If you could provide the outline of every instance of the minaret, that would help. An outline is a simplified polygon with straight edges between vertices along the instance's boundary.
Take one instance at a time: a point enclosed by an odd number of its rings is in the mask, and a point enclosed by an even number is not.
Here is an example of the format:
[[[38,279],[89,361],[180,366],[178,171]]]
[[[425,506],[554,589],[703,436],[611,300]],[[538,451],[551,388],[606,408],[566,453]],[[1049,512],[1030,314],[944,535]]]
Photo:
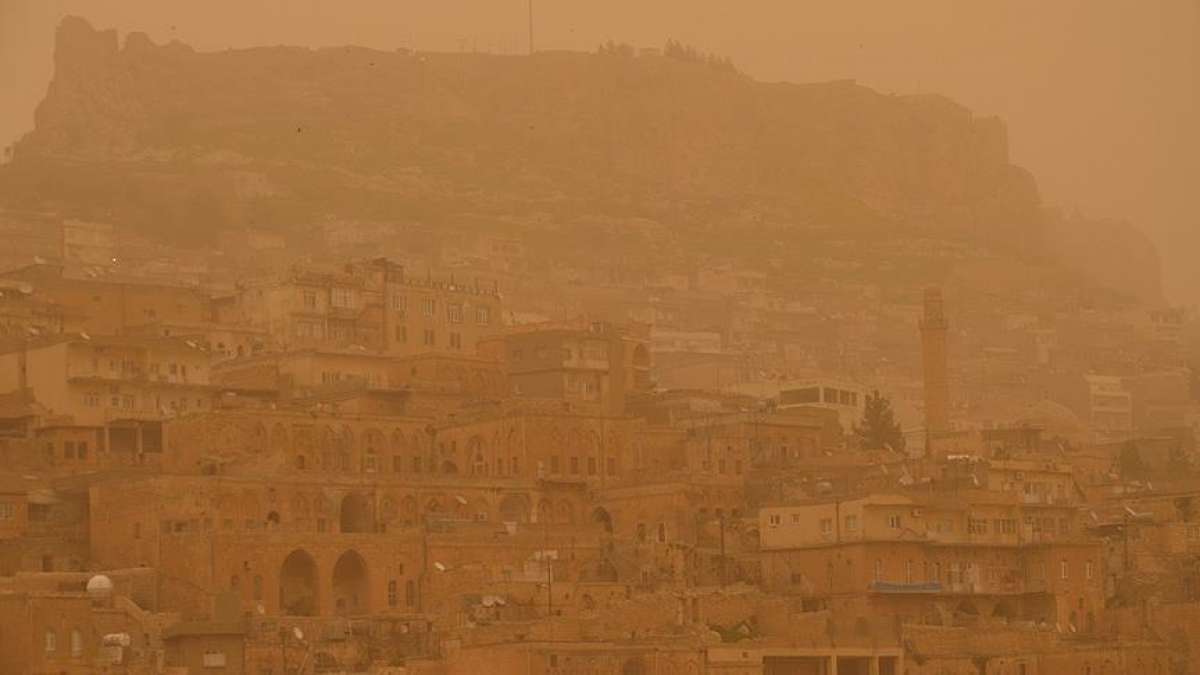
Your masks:
[[[949,397],[947,371],[947,338],[948,324],[945,317],[942,294],[940,288],[927,288],[924,294],[924,314],[919,324],[922,338],[922,348],[924,384],[926,440],[926,453],[930,451],[931,440],[949,428]]]

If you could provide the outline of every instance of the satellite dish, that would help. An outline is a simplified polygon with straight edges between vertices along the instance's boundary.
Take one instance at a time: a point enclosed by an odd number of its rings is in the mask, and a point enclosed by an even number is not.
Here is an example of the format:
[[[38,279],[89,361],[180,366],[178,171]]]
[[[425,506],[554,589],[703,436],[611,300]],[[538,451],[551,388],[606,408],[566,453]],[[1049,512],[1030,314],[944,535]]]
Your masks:
[[[465,505],[468,503],[466,499],[460,495],[456,495],[455,500],[461,505]]]
[[[447,568],[446,567],[445,565],[439,562],[434,562],[434,568],[441,572],[445,572]]]
[[[300,641],[303,641],[304,637],[304,634],[300,627],[294,626],[292,629],[292,633],[295,638]]]
[[[114,585],[110,578],[104,575],[97,575],[90,578],[86,585],[86,591],[89,596],[94,599],[100,599],[109,597],[113,591]]]
[[[259,615],[265,615],[265,608],[263,604],[259,602],[256,606],[256,611],[257,611]]]

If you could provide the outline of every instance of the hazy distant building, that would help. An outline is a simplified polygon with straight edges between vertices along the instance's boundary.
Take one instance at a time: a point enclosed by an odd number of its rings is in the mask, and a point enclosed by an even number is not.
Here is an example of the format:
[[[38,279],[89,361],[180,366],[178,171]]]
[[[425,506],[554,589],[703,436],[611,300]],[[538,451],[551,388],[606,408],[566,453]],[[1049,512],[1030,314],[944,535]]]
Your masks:
[[[473,354],[479,339],[500,332],[502,300],[495,288],[441,279],[409,277],[402,266],[382,258],[352,263],[331,270],[296,268],[283,277],[248,283],[239,290],[236,301],[222,311],[222,321],[265,327],[272,333],[277,348],[359,348],[395,356],[431,352]]]
[[[507,364],[514,396],[565,400],[597,407],[605,413],[618,414],[624,410],[627,393],[649,389],[650,383],[650,353],[647,347],[647,335],[603,323],[575,322],[527,327],[481,345],[482,351]]]

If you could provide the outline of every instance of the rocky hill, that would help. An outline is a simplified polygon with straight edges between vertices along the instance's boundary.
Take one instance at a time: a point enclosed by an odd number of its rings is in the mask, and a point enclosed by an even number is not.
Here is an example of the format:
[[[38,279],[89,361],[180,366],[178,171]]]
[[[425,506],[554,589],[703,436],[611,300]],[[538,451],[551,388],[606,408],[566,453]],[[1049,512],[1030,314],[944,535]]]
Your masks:
[[[435,226],[488,217],[567,222],[588,216],[652,219],[701,249],[767,231],[794,242],[831,230],[839,237],[950,237],[1020,256],[1039,255],[1061,242],[1088,243],[1087,236],[1062,236],[1043,208],[1032,176],[1009,162],[1005,127],[939,96],[887,96],[850,82],[810,84],[763,83],[704,60],[662,55],[542,53],[529,57],[276,47],[201,53],[179,43],[157,46],[136,32],[119,45],[115,31],[97,31],[81,19],[67,18],[58,29],[54,80],[36,114],[36,129],[16,144],[13,161],[0,171],[0,201],[12,208],[51,208],[70,215],[119,222],[180,241],[201,242],[221,228],[245,225],[288,232],[328,217],[420,222]],[[1133,270],[1137,295],[1155,297],[1158,271],[1153,267]]]

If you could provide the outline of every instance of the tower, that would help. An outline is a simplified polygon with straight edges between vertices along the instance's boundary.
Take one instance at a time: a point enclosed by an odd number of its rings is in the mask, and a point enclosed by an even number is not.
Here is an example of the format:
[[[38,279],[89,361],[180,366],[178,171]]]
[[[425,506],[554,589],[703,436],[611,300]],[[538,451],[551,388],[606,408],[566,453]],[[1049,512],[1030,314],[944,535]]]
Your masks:
[[[947,337],[948,325],[945,315],[942,295],[940,288],[927,288],[924,294],[924,312],[919,324],[921,330],[925,408],[926,452],[930,451],[931,440],[939,433],[947,430],[949,425],[949,397],[947,371]]]

